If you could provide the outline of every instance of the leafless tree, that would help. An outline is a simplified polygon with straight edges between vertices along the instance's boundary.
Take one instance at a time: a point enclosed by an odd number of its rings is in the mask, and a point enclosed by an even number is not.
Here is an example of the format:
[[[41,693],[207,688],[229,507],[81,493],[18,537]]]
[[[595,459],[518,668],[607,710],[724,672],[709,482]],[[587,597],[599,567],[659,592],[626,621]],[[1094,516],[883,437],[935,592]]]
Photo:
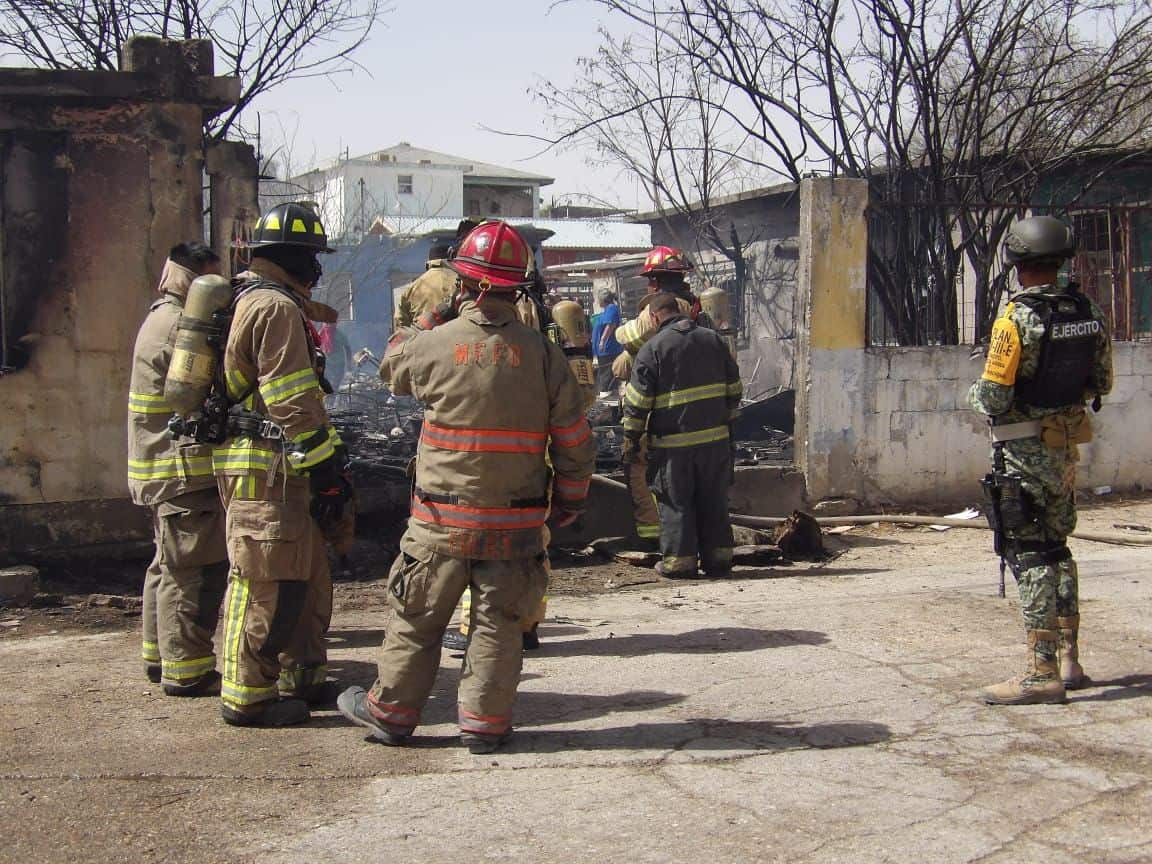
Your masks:
[[[176,39],[209,39],[214,43],[217,73],[238,76],[242,83],[241,97],[234,107],[212,121],[208,131],[212,137],[221,139],[238,126],[242,112],[260,95],[292,79],[342,74],[356,66],[353,56],[391,5],[389,0],[0,0],[0,51],[44,68],[118,70],[127,38],[137,34]]]
[[[1152,105],[1152,7],[1143,2],[1103,0],[588,0],[608,9],[632,34],[616,40],[607,31],[598,54],[583,61],[575,84],[544,83],[540,92],[558,126],[551,144],[593,143],[601,157],[644,178],[656,207],[699,214],[708,237],[709,203],[720,195],[780,177],[797,182],[807,171],[869,179],[875,230],[870,232],[869,284],[900,344],[958,341],[956,287],[966,262],[973,276],[976,308],[973,337],[987,333],[1006,285],[995,258],[1010,221],[1030,206],[1074,207],[1109,167],[1148,153],[1144,135]],[[1058,191],[1050,180],[1065,178]]]

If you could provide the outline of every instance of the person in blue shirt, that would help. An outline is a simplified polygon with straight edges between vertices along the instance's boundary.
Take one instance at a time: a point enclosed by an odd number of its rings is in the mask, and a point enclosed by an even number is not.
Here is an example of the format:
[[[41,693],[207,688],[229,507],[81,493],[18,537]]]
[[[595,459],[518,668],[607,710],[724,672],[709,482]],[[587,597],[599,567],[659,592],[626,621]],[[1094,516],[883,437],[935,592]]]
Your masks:
[[[601,395],[617,392],[620,382],[614,376],[612,370],[613,361],[622,353],[622,347],[614,335],[621,322],[621,313],[614,293],[608,289],[600,289],[596,295],[602,310],[594,319],[592,331],[592,348],[596,363],[597,384]]]

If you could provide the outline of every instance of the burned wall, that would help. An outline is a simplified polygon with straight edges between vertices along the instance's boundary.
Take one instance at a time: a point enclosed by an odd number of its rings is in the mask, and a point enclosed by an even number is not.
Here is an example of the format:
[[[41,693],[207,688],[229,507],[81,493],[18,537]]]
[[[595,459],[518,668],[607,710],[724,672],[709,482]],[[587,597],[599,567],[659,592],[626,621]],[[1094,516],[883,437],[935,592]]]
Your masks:
[[[2,310],[6,343],[16,359],[0,380],[0,557],[33,556],[37,548],[106,543],[147,535],[146,513],[126,503],[126,401],[134,337],[149,307],[168,248],[180,241],[203,238],[203,125],[206,113],[222,109],[239,89],[235,80],[212,77],[210,48],[205,45],[136,38],[128,47],[124,73],[0,69],[0,141],[3,147],[3,246],[0,252],[6,300]]]
[[[739,309],[738,359],[751,396],[772,392],[777,388],[795,386],[797,276],[799,260],[800,197],[797,188],[787,185],[739,195],[714,205],[714,216],[719,234],[729,243],[733,233],[740,240],[747,269],[743,291],[739,289],[735,263],[710,245],[697,218],[678,214],[643,220],[652,225],[654,245],[669,245],[686,249],[700,266],[694,280],[698,289],[708,284],[726,288]]]

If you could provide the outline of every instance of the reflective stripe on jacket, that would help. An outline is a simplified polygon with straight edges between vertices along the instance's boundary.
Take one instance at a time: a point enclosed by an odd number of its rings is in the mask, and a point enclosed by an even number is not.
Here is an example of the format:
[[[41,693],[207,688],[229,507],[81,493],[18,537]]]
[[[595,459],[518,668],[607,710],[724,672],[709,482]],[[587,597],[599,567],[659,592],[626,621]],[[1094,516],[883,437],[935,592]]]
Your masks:
[[[738,368],[722,338],[710,329],[698,326],[684,316],[667,320],[640,351],[625,393],[624,426],[625,435],[636,440],[647,432],[650,446],[660,448],[692,447],[729,439],[729,424],[737,417],[742,388]]]
[[[553,505],[576,511],[584,506],[595,453],[594,439],[582,409],[582,393],[562,350],[542,334],[517,321],[513,304],[494,298],[481,307],[471,302],[463,303],[459,317],[430,331],[403,329],[393,338],[381,367],[381,375],[397,395],[413,395],[425,404],[425,420],[417,457],[416,482],[408,531],[413,539],[441,553],[463,558],[504,559],[533,556],[542,550],[541,537],[551,495]]]
[[[220,474],[237,475],[266,474],[270,483],[281,470],[296,475],[333,456],[340,439],[330,425],[314,364],[315,355],[302,307],[303,296],[291,288],[291,281],[281,268],[259,257],[253,261],[249,273],[241,274],[239,292],[224,358],[224,378],[229,397],[275,423],[284,431],[284,443],[243,436],[231,438],[213,452],[213,469]]]
[[[168,430],[168,421],[173,412],[164,400],[164,385],[171,359],[174,334],[188,288],[195,276],[193,272],[169,260],[165,264],[159,287],[162,297],[153,304],[138,333],[133,354],[128,403],[128,485],[133,501],[138,504],[151,506],[181,494],[215,486],[212,472],[211,447],[173,440]]]

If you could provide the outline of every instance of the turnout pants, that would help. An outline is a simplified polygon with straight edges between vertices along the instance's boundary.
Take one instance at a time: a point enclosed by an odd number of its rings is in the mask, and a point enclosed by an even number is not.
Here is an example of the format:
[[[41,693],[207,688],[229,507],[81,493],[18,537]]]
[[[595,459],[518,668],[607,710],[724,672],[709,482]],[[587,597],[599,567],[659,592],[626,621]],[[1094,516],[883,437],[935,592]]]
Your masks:
[[[400,553],[389,575],[387,587],[392,614],[379,657],[377,679],[369,693],[368,706],[373,715],[395,734],[410,734],[419,723],[421,712],[433,686],[439,665],[442,636],[465,589],[471,589],[472,601],[469,613],[470,639],[459,684],[458,718],[461,731],[485,735],[501,735],[509,731],[522,662],[521,620],[534,613],[545,593],[547,577],[543,563],[545,555],[513,560],[467,560],[440,554],[404,535]]]
[[[522,616],[520,624],[522,633],[527,633],[546,619],[547,615],[548,596],[543,594],[536,608],[532,613]],[[466,637],[469,633],[471,613],[472,593],[470,589],[466,588],[463,594],[460,606],[459,632]],[[545,588],[551,577],[551,567],[547,552],[551,539],[551,529],[546,525],[541,528],[542,536],[542,541],[545,551],[542,563],[545,571]]]
[[[323,536],[309,512],[308,480],[293,476],[269,486],[261,476],[222,476],[217,479],[227,508],[227,541],[231,566],[225,608],[222,680],[222,702],[239,711],[283,695],[300,695],[305,688],[323,682],[327,674],[325,637],[332,615],[332,588]]]
[[[142,658],[147,665],[160,664],[163,682],[185,686],[216,668],[213,640],[226,587],[228,568],[223,505],[216,487],[183,493],[152,507],[156,553],[145,577],[143,596],[143,625]]]
[[[733,536],[728,514],[728,497],[732,466],[732,457],[728,441],[723,441],[691,447],[650,449],[649,454],[649,472],[660,515],[660,547],[665,571],[696,571],[698,557],[702,569],[708,574],[726,571],[731,567]]]
[[[646,438],[642,437],[634,445],[634,451],[631,463],[625,466],[625,477],[632,501],[636,534],[639,538],[650,539],[658,539],[661,535],[661,518],[654,495],[648,481],[648,470],[650,454]]]

